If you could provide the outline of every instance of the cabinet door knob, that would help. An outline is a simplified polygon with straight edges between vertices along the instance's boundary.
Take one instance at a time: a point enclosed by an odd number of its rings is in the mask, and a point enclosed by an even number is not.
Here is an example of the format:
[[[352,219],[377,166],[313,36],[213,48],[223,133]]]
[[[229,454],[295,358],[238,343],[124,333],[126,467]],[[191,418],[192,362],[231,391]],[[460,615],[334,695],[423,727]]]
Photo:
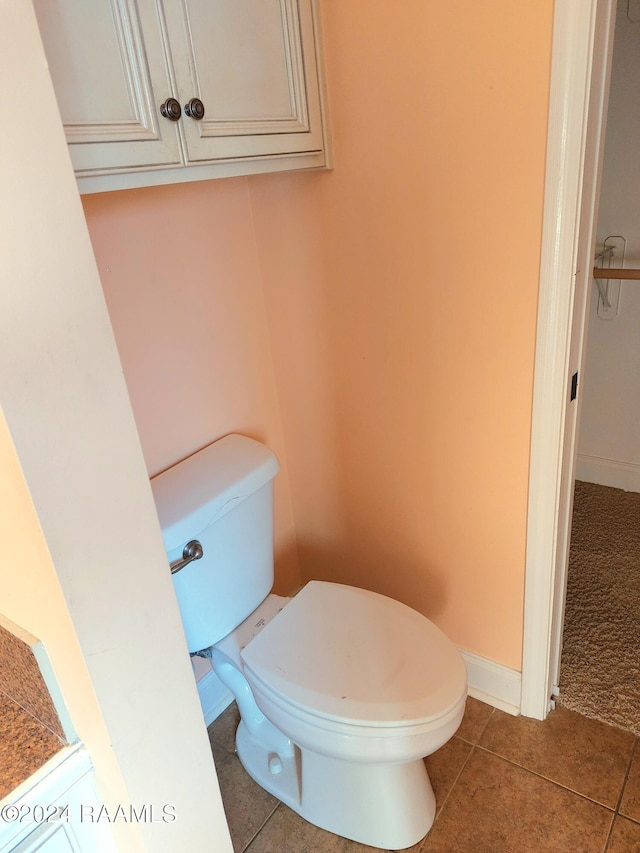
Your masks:
[[[190,99],[188,103],[184,105],[184,113],[195,120],[200,120],[204,117],[205,111],[203,102],[199,98],[195,97]]]
[[[178,121],[181,116],[181,106],[177,99],[171,97],[168,98],[161,104],[160,109],[162,116],[172,121]]]

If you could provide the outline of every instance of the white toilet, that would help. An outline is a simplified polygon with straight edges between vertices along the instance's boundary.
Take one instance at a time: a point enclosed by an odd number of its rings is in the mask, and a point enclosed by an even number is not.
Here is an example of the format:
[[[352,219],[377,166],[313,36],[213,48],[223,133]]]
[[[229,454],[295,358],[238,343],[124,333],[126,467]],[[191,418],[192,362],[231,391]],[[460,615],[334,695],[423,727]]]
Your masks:
[[[152,486],[190,653],[210,655],[214,670],[235,696],[242,717],[236,736],[237,751],[244,768],[260,785],[313,824],[366,845],[399,850],[415,844],[430,830],[435,812],[435,800],[423,759],[451,739],[463,717],[467,688],[465,664],[455,647],[435,625],[411,608],[379,594],[338,584],[311,581],[292,599],[270,595],[273,578],[273,479],[280,468],[274,454],[260,443],[239,435],[226,436],[152,479]]]

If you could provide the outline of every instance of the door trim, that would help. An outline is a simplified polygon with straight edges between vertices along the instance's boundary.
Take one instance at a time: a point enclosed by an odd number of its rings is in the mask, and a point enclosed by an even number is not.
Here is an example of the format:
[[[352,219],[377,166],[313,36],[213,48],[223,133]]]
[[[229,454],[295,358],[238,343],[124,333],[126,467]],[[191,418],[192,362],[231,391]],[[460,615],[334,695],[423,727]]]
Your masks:
[[[611,22],[614,0],[555,0],[547,153],[533,398],[526,558],[521,713],[542,720],[550,709],[553,683],[558,671],[561,635],[557,626],[562,624],[563,588],[566,581],[569,523],[561,475],[569,453],[575,454],[575,430],[568,440],[564,436],[569,384],[572,334],[584,335],[584,328],[572,330],[572,322],[588,126],[590,94],[597,29]],[[599,73],[606,74],[607,62]]]

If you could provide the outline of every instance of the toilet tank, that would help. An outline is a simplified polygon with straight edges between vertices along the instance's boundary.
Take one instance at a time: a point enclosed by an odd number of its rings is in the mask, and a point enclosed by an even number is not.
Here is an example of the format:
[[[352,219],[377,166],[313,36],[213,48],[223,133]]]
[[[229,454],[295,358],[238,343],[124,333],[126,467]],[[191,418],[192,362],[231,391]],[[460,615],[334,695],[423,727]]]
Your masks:
[[[202,544],[203,555],[172,575],[189,650],[195,652],[215,644],[238,626],[269,595],[273,582],[273,480],[280,468],[275,455],[261,443],[239,435],[229,435],[209,445],[151,480],[151,484],[168,559],[172,562],[181,559],[186,542],[196,539]]]

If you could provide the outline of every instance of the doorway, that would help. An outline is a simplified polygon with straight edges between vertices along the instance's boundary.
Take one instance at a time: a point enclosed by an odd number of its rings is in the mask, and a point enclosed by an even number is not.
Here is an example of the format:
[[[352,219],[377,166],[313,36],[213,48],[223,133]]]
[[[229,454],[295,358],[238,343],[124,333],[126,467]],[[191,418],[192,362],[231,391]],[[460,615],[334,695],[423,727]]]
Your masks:
[[[526,561],[521,713],[543,720],[552,706],[559,673],[573,487],[576,460],[577,406],[571,380],[582,364],[588,290],[591,282],[595,240],[594,227],[597,207],[615,13],[614,0],[557,0],[555,5],[546,174],[532,424]]]
[[[640,326],[640,289],[637,281],[612,278],[598,280],[602,293],[592,284],[585,330],[586,348],[578,427],[576,478],[559,682],[561,705],[640,734],[640,684],[637,673],[640,639],[637,625],[640,614],[640,579],[637,568],[640,551],[640,480],[638,424],[640,401],[638,330]],[[640,202],[636,202],[640,171],[637,162],[637,142],[640,119],[636,93],[640,84],[640,3],[618,0],[617,5],[599,202],[595,217],[597,266],[624,267],[629,276],[640,266],[640,242],[637,223],[640,219]]]

